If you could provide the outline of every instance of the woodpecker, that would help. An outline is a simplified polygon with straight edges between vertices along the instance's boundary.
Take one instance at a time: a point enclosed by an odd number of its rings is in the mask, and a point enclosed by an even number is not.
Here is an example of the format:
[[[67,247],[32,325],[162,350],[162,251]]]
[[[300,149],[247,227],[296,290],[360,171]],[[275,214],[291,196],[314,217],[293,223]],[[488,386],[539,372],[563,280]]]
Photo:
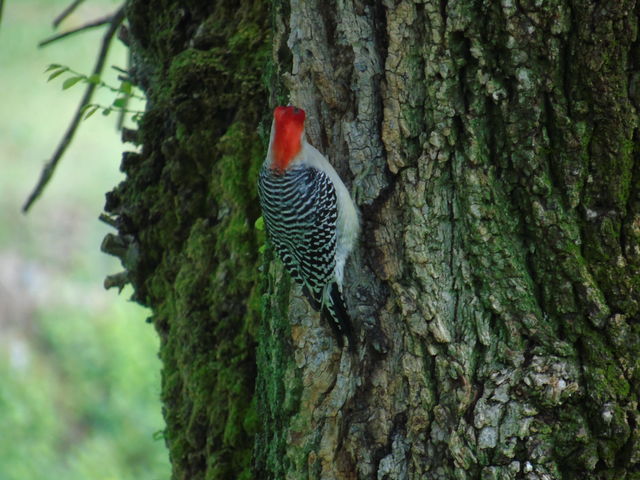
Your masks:
[[[293,279],[302,286],[303,291],[311,306],[329,322],[336,335],[339,346],[343,346],[343,336],[347,337],[351,351],[356,347],[352,324],[343,297],[343,279],[345,263],[356,242],[359,231],[359,220],[357,210],[346,187],[333,167],[319,151],[307,142],[305,134],[305,111],[293,106],[279,106],[274,110],[269,147],[259,175],[258,186],[264,221],[268,235],[277,252]]]

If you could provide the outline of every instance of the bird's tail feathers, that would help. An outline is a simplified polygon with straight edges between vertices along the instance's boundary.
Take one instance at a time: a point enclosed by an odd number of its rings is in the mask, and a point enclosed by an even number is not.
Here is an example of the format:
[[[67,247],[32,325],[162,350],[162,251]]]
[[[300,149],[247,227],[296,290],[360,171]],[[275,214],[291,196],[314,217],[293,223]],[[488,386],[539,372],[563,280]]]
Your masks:
[[[305,296],[308,302],[315,311],[320,311],[321,307],[321,303],[322,297],[317,298],[318,294],[314,295],[313,291],[309,289],[307,285],[303,285],[302,289]]]
[[[342,292],[337,282],[333,282],[326,286],[322,304],[321,317],[327,320],[334,331],[340,347],[344,345],[343,337],[347,337],[350,351],[355,351],[355,339],[351,319],[348,313]]]

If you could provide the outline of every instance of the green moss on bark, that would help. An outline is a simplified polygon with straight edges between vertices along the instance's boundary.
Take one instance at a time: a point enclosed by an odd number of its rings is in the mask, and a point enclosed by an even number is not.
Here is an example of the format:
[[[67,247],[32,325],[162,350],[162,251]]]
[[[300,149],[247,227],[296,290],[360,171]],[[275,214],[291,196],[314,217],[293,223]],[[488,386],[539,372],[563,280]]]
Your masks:
[[[251,478],[251,459],[257,423],[256,403],[253,398],[255,381],[255,344],[260,315],[257,268],[263,235],[253,227],[258,214],[255,180],[263,154],[262,141],[256,132],[267,109],[267,94],[260,77],[269,54],[268,6],[251,2],[213,2],[129,1],[126,7],[135,62],[134,79],[145,89],[149,102],[139,133],[143,151],[137,160],[126,165],[127,179],[110,194],[106,209],[118,217],[119,235],[134,245],[139,256],[127,266],[135,291],[134,298],[153,309],[152,319],[161,337],[160,356],[163,362],[162,397],[167,425],[165,436],[172,462],[174,479],[208,479]]]

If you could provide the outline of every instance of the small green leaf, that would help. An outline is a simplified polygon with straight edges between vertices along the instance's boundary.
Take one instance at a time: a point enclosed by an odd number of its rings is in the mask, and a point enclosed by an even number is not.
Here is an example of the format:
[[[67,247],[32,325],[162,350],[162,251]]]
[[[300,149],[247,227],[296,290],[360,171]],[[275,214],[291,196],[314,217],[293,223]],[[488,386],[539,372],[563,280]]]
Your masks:
[[[121,97],[114,100],[113,105],[114,107],[119,108],[121,109],[126,107],[127,102],[128,98],[126,97]]]
[[[260,231],[264,231],[264,220],[263,216],[260,216],[255,222],[255,228]]]
[[[87,110],[83,118],[85,120],[92,116],[99,108],[99,107],[100,106],[96,105],[89,106],[93,108],[87,109]]]
[[[50,74],[47,80],[48,81],[50,81],[57,77],[63,73],[67,71],[67,68],[62,68]]]
[[[131,95],[132,91],[132,85],[131,83],[127,81],[123,81],[120,86],[120,88],[119,90],[126,95]]]
[[[107,116],[111,113],[112,109],[111,108],[107,108],[102,111],[102,115]]]
[[[73,77],[68,78],[63,82],[62,89],[64,90],[68,89],[73,86],[77,83],[87,77],[79,76],[75,76]]]
[[[87,78],[87,81],[92,84],[98,85],[100,82],[101,81],[100,76],[99,74],[93,74]]]
[[[55,64],[51,64],[46,68],[45,73],[53,70],[61,68],[65,68],[66,70],[66,67],[61,66],[63,65]]]
[[[260,246],[258,250],[259,253],[262,254],[265,252],[266,248],[266,244],[264,244]]]

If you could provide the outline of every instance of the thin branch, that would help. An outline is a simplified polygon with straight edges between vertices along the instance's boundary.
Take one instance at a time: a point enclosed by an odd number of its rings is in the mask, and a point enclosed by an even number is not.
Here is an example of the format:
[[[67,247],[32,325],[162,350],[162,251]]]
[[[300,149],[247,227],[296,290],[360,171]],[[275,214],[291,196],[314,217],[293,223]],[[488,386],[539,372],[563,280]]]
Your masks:
[[[145,100],[145,97],[141,95],[133,93],[134,92],[128,93],[124,92],[120,87],[115,87],[106,83],[101,79],[97,85],[101,87],[105,88],[115,93],[120,94],[125,93],[132,98],[140,99],[141,100]],[[89,77],[75,70],[68,67],[63,67],[59,65],[53,65],[45,71],[50,71],[56,67],[61,67],[65,70],[61,73],[67,73],[77,77],[80,77],[84,80],[88,82],[93,82]],[[131,79],[128,77],[118,76],[117,79],[122,82],[127,82],[131,83]]]
[[[95,83],[89,83],[87,87],[73,119],[55,152],[53,156],[44,167],[37,185],[23,206],[22,210],[25,214],[40,195],[50,180],[56,167],[69,145],[83,116],[85,105],[89,104],[96,87]],[[103,69],[111,42],[120,24],[124,18],[124,6],[116,11],[112,17],[111,23],[103,38],[101,46],[93,72],[93,74],[100,75]]]
[[[125,104],[123,106],[122,110],[120,110],[117,122],[117,130],[120,131],[124,126],[127,108],[130,102],[131,96],[126,96]],[[128,49],[127,62],[127,75],[131,68],[132,59],[131,55],[131,51],[132,50]]]
[[[112,65],[111,68],[116,71],[124,75],[129,75],[129,71],[119,67],[115,65]],[[121,78],[119,77],[118,77],[119,79]]]
[[[105,17],[94,20],[74,29],[64,32],[57,34],[42,41],[38,45],[40,48],[50,44],[56,41],[67,37],[71,35],[91,29],[110,23],[113,19],[113,14]]]
[[[0,0],[0,24],[2,20],[3,5],[4,1],[2,0]]]
[[[73,12],[84,0],[74,0],[59,16],[54,19],[53,24],[54,28],[57,28],[61,22]]]

